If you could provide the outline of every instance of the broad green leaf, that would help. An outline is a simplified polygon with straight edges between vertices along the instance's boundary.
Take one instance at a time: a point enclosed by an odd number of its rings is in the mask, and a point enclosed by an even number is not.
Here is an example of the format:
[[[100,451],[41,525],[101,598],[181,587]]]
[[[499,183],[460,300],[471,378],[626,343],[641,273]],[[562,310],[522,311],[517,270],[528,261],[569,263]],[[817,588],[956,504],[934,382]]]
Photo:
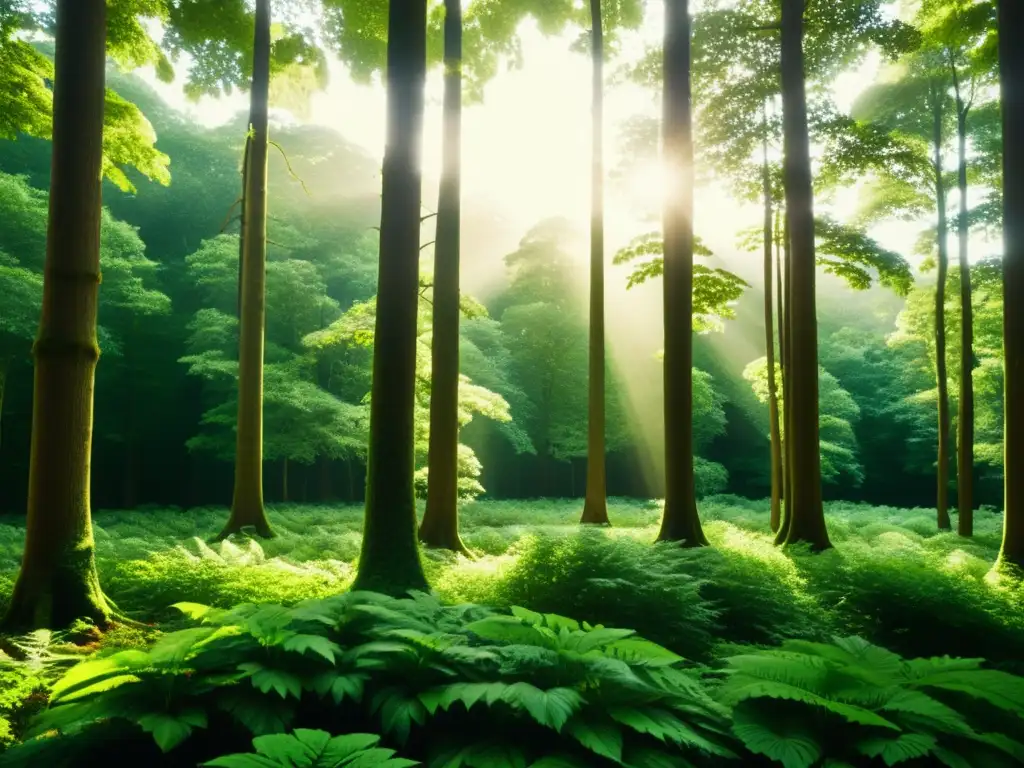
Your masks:
[[[809,768],[822,757],[822,748],[813,732],[804,724],[794,719],[779,721],[773,720],[758,709],[741,706],[734,711],[733,732],[752,753],[765,755],[782,763],[785,768]]]
[[[239,669],[249,674],[253,687],[264,693],[275,691],[283,699],[291,696],[297,699],[301,698],[302,688],[301,680],[295,675],[287,671],[267,668],[258,663],[248,662],[239,665]]]
[[[171,606],[171,608],[178,610],[194,620],[200,620],[212,610],[212,607],[196,603],[186,602],[179,602]]]
[[[617,761],[622,760],[623,735],[620,729],[610,722],[590,722],[574,718],[568,725],[568,732],[584,746],[599,755]]]
[[[140,716],[135,720],[143,730],[151,734],[162,752],[167,752],[173,749],[190,735],[194,727],[206,728],[207,724],[206,714],[201,710],[191,710],[174,715],[165,713],[152,713]]]
[[[310,651],[320,656],[330,663],[334,664],[336,654],[341,654],[342,650],[340,646],[324,637],[319,635],[297,634],[285,640],[282,646],[285,650],[303,653]]]
[[[583,697],[574,690],[566,688],[554,688],[546,691],[524,682],[518,682],[508,687],[502,695],[502,700],[515,707],[526,710],[537,723],[561,732],[562,727],[584,702]]]
[[[466,630],[475,634],[486,640],[498,643],[536,645],[552,649],[557,648],[558,644],[555,640],[544,634],[537,628],[524,623],[519,618],[503,616],[493,616],[474,622],[466,626]]]
[[[937,744],[936,739],[930,735],[914,733],[905,733],[894,739],[888,739],[880,737],[867,738],[858,742],[857,747],[860,752],[869,757],[876,758],[881,757],[887,766],[892,766],[905,761],[929,755]]]

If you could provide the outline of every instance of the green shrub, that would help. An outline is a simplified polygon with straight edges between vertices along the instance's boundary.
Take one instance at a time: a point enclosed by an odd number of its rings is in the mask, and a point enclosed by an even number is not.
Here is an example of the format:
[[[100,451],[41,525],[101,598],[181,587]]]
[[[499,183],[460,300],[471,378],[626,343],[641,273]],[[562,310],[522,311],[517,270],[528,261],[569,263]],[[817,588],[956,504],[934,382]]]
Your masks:
[[[447,606],[424,594],[401,600],[365,593],[352,593],[291,607],[246,604],[227,611],[190,604],[178,606],[203,624],[166,635],[148,652],[130,650],[76,666],[52,688],[51,707],[34,725],[34,738],[10,753],[10,765],[81,765],[116,752],[148,765],[191,765],[244,748],[249,737],[283,733],[295,727],[378,732],[407,755],[423,760],[427,766],[493,766],[496,754],[512,765],[556,765],[587,767],[671,765],[732,756],[725,709],[714,702],[678,656],[625,630],[604,628],[515,608],[512,617],[473,605]]]
[[[333,737],[328,732],[306,729],[297,729],[291,734],[276,734],[258,737],[252,741],[257,754],[239,754],[220,757],[202,764],[218,768],[272,768],[277,765],[283,768],[340,768],[345,765],[351,768],[404,768],[418,764],[414,761],[393,757],[393,750],[377,747],[380,738],[371,734],[351,734]]]
[[[981,659],[930,658],[908,660],[854,636],[826,644],[791,640],[775,650],[750,650],[726,659],[729,676],[717,695],[721,702],[733,708],[733,731],[751,751],[777,760],[787,768],[807,768],[818,765],[862,765],[882,762],[887,766],[917,759],[918,764],[993,768],[1024,763],[1024,745],[1010,737],[1024,733],[1024,679],[981,667]]]

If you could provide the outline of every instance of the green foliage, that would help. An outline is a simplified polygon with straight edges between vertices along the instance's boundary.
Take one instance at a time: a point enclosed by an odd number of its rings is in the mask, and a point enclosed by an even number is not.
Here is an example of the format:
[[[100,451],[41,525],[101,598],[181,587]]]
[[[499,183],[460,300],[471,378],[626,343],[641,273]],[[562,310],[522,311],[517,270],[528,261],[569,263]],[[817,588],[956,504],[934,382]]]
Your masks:
[[[52,688],[50,709],[34,723],[35,733],[60,733],[33,739],[11,753],[12,765],[43,758],[59,766],[72,753],[78,760],[98,745],[90,738],[110,720],[125,722],[121,743],[153,741],[166,754],[178,749],[207,760],[226,746],[214,729],[238,726],[259,738],[254,746],[269,758],[325,739],[297,729],[294,738],[272,737],[309,720],[369,724],[429,766],[474,764],[484,752],[504,751],[519,765],[556,753],[592,764],[650,765],[648,754],[667,762],[685,755],[733,756],[725,729],[725,710],[714,703],[678,656],[627,631],[583,624],[557,615],[514,609],[511,616],[470,605],[446,606],[426,594],[398,600],[369,593],[354,593],[293,606],[244,604],[225,611],[187,602],[177,607],[201,625],[164,635],[148,652],[124,651],[75,667]],[[213,765],[242,764],[220,758]]]
[[[268,768],[272,766],[282,766],[286,768],[338,768],[357,765],[366,768],[403,768],[419,764],[413,761],[392,757],[393,751],[377,747],[380,738],[371,734],[351,734],[333,737],[325,731],[305,729],[296,729],[293,733],[259,736],[252,741],[257,754],[226,755],[202,764],[219,768]]]
[[[857,764],[865,758],[880,758],[888,766],[926,756],[939,765],[1012,765],[1024,760],[1024,746],[1010,737],[1020,731],[1024,714],[1024,679],[981,667],[981,659],[934,658],[906,660],[894,653],[856,637],[836,639],[830,644],[788,640],[778,649],[764,650],[750,649],[726,659],[729,676],[717,694],[720,701],[735,708],[733,731],[751,751],[773,758],[788,768],[809,768],[823,760]]]
[[[860,408],[852,397],[827,370],[819,366],[819,419],[821,467],[822,480],[827,483],[859,486],[864,480],[863,468],[861,464],[855,427],[860,418]],[[759,402],[767,404],[769,395],[767,359],[763,357],[748,364],[742,375],[749,382]],[[777,369],[775,373],[780,413],[780,430],[785,405],[782,395],[782,369]]]
[[[721,328],[718,319],[727,319],[735,317],[732,306],[748,286],[744,280],[722,268],[710,268],[701,264],[693,264],[693,325],[695,331],[707,331]],[[649,233],[634,238],[629,245],[617,252],[613,258],[614,265],[627,264],[644,258],[641,263],[635,266],[628,278],[627,285],[631,288],[663,274],[663,242],[660,233]],[[694,244],[694,254],[709,258],[714,254],[697,238]]]

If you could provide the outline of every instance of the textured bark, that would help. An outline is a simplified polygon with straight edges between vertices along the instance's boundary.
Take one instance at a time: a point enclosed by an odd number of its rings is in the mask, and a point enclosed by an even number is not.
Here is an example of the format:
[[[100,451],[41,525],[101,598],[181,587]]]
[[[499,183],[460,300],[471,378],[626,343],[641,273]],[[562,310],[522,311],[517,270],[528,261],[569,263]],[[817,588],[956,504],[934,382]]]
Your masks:
[[[969,107],[961,97],[959,80],[954,66],[953,70],[956,95],[957,117],[959,218],[958,223],[958,258],[960,273],[961,337],[960,386],[958,404],[957,479],[958,501],[958,534],[965,537],[973,535],[973,456],[974,434],[973,349],[973,316],[970,266],[968,256],[967,158],[966,154],[967,132],[966,120]]]
[[[414,469],[414,417],[422,170],[419,150],[422,139],[426,72],[426,0],[397,0],[390,4],[387,61],[387,133],[382,175],[383,180],[378,288],[372,385],[366,509],[361,556],[353,588],[401,595],[412,589],[426,590],[428,586],[419,557],[413,481]]]
[[[460,274],[462,67],[462,21],[460,0],[446,0],[444,29],[445,67],[443,116],[442,174],[440,184],[434,261],[432,360],[428,464],[429,468],[426,509],[419,531],[419,539],[428,546],[469,554],[459,535],[458,508],[458,433]]]
[[[999,44],[1004,152],[1003,158],[1004,196],[1004,388],[1005,449],[1004,474],[1004,524],[1000,563],[1024,568],[1024,303],[1021,299],[1024,294],[1024,5],[1018,0],[999,0]]]
[[[774,229],[770,173],[768,161],[767,122],[766,117],[764,121],[765,135],[763,146],[763,198],[764,210],[763,233],[763,253],[764,317],[767,367],[768,371],[768,394],[770,437],[770,463],[771,481],[770,526],[772,531],[777,532],[781,524],[782,468],[782,455],[776,378],[775,341],[773,317],[773,269],[772,265]]]
[[[270,51],[271,43],[271,19],[270,0],[256,0],[253,77],[250,99],[250,136],[245,154],[243,216],[239,350],[238,404],[234,490],[230,518],[218,538],[223,538],[249,527],[264,538],[273,536],[264,506],[263,485],[263,369],[265,322],[266,236],[268,184]]]
[[[700,523],[695,497],[692,410],[692,365],[693,345],[692,316],[693,248],[693,158],[690,71],[690,45],[691,27],[687,0],[665,0],[665,19],[663,118],[663,150],[667,175],[674,182],[664,205],[664,369],[666,489],[665,505],[658,541],[675,541],[687,546],[703,546],[708,544]]]
[[[816,276],[813,200],[803,56],[803,18],[804,0],[782,0],[781,58],[784,150],[784,173],[792,281],[788,338],[791,371],[785,411],[788,419],[787,440],[790,445],[792,504],[784,544],[807,543],[816,551],[831,547],[822,508],[818,412],[819,403],[815,282]]]
[[[606,427],[604,265],[603,123],[603,55],[604,49],[601,0],[590,0],[592,71],[592,156],[590,246],[589,359],[588,382],[588,443],[585,499],[581,522],[592,524],[608,524],[606,481],[605,431]]]
[[[102,0],[60,0],[57,5],[56,55],[51,183],[41,322],[34,350],[35,375],[26,536],[23,560],[3,625],[7,631],[65,627],[80,617],[105,626],[112,612],[102,593],[96,571],[90,509],[90,470],[95,369],[99,355],[96,332],[100,270],[101,167],[105,80],[106,3]]]
[[[935,326],[936,372],[938,399],[937,499],[937,525],[940,530],[951,530],[951,524],[948,509],[949,468],[950,464],[949,441],[951,430],[950,422],[945,327],[945,295],[948,267],[946,199],[941,150],[943,141],[943,94],[938,84],[933,84],[930,90],[933,116],[933,166],[935,177],[935,185],[937,220],[937,279],[935,303]]]
[[[780,291],[784,294],[784,298],[780,298],[783,308],[780,326],[780,336],[782,361],[783,419],[783,465],[784,497],[782,521],[775,539],[775,544],[783,544],[787,537],[792,517],[792,510],[794,479],[792,473],[793,463],[791,454],[792,444],[788,437],[791,433],[791,410],[784,405],[790,401],[792,360],[790,337],[792,297],[792,264],[789,235],[788,217],[784,217],[781,241],[786,254],[783,271],[780,277]]]
[[[782,388],[780,401],[777,396],[776,402],[784,405],[786,401],[786,374],[788,361],[785,329],[786,321],[784,294],[784,286],[785,276],[782,259],[783,243],[783,229],[781,211],[776,208],[775,217],[775,247],[777,308],[776,313],[778,330],[780,375]],[[791,501],[791,494],[789,490],[787,448],[783,425],[780,420],[780,444],[782,504],[780,523],[775,532],[779,532],[788,516],[788,511]]]

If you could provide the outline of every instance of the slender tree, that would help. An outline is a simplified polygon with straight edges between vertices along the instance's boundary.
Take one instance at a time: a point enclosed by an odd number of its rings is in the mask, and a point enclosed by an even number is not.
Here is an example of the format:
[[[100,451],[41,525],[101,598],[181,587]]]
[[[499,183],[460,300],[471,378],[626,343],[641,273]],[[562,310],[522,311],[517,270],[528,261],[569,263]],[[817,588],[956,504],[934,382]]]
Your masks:
[[[1004,254],[1003,258],[1004,362],[1004,527],[999,562],[1024,568],[1024,304],[1021,299],[1024,295],[1024,4],[1017,0],[999,0],[999,49],[1003,135],[1003,198]]]
[[[402,594],[411,589],[426,589],[428,585],[419,559],[414,491],[414,429],[422,171],[420,153],[424,113],[427,0],[407,0],[389,4],[386,81],[387,85],[387,133],[382,175],[381,229],[372,385],[366,509],[362,549],[354,588]]]
[[[601,7],[601,0],[591,0],[592,110],[592,176],[591,183],[592,199],[590,233],[590,303],[589,336],[587,475],[584,507],[581,523],[608,524],[606,493],[605,416],[605,340],[604,273],[603,154],[603,66],[604,46]]]
[[[664,78],[662,139],[665,169],[671,184],[665,200],[663,217],[664,239],[664,369],[666,488],[665,506],[658,540],[680,542],[685,546],[704,546],[708,543],[701,526],[695,498],[692,413],[693,401],[692,361],[693,351],[693,186],[694,182],[690,72],[690,43],[691,29],[688,0],[665,0]]]
[[[969,258],[968,184],[967,169],[967,118],[972,105],[973,95],[967,97],[962,86],[958,64],[954,54],[949,51],[949,62],[955,100],[958,156],[957,181],[959,204],[959,214],[957,224],[961,320],[960,357],[960,374],[958,404],[957,477],[958,509],[958,535],[970,537],[973,533],[974,412],[973,364],[974,360],[972,291]]]
[[[768,404],[769,408],[771,492],[770,521],[771,530],[776,533],[781,526],[782,468],[782,451],[776,378],[775,347],[775,338],[773,316],[773,263],[774,229],[772,195],[771,171],[768,159],[768,136],[767,115],[765,110],[762,123],[764,134],[762,150],[763,224],[763,267],[764,317],[768,379]]]
[[[95,371],[99,355],[97,340],[101,201],[101,181],[105,78],[106,3],[102,0],[61,0],[57,3],[51,187],[41,321],[34,349],[35,379],[26,540],[22,564],[4,623],[5,629],[61,628],[82,617],[103,625],[109,621],[112,611],[101,590],[95,564],[90,505],[90,471]]]
[[[791,483],[792,507],[784,528],[784,544],[807,542],[817,551],[830,547],[821,499],[821,475],[819,447],[817,330],[815,286],[815,230],[803,55],[804,0],[782,0],[781,31],[781,60],[784,156],[783,164],[788,238],[787,261],[791,263],[788,305],[790,316],[786,331],[790,373],[785,412],[787,419],[786,439]]]
[[[244,528],[251,528],[264,537],[274,536],[263,504],[263,372],[266,305],[266,235],[268,184],[270,56],[271,52],[271,0],[256,0],[252,85],[250,95],[250,121],[244,158],[243,229],[241,244],[238,403],[234,490],[230,518],[218,538],[223,538]]]
[[[445,0],[444,43],[445,61],[443,119],[442,176],[440,185],[435,243],[431,361],[430,427],[428,455],[428,479],[426,509],[419,533],[420,540],[431,546],[469,554],[458,534],[458,431],[460,272],[462,66],[462,19],[461,0]]]
[[[935,328],[936,372],[938,396],[937,495],[937,525],[940,530],[951,530],[951,522],[948,511],[951,421],[950,420],[947,365],[945,306],[948,269],[948,226],[946,208],[946,184],[942,156],[944,142],[945,106],[944,80],[932,79],[927,87],[932,115],[932,137],[934,182],[937,220],[937,278],[935,300]]]

